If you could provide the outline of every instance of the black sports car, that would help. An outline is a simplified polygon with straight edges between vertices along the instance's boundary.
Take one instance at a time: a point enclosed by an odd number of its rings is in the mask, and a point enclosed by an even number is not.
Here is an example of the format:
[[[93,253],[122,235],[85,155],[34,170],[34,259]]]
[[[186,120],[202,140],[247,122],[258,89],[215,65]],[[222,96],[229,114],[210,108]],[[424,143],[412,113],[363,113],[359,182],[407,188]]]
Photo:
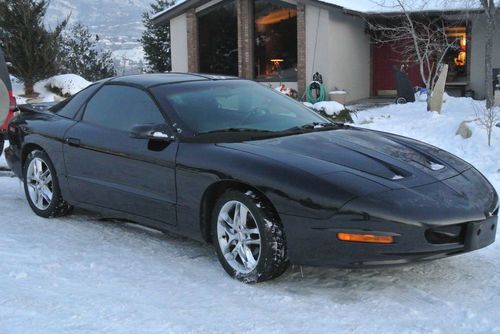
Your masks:
[[[43,217],[59,216],[68,213],[72,205],[98,211],[108,217],[130,220],[158,229],[172,231],[199,240],[212,241],[224,269],[232,276],[246,282],[264,281],[282,274],[289,263],[346,267],[374,266],[434,259],[475,250],[491,244],[495,239],[498,211],[498,196],[489,182],[472,166],[447,152],[414,140],[399,136],[332,123],[291,99],[257,83],[238,79],[203,75],[171,73],[114,78],[96,83],[68,100],[45,111],[25,111],[11,122],[8,129],[10,146],[6,151],[7,161],[15,173],[24,180],[26,196],[34,212]]]

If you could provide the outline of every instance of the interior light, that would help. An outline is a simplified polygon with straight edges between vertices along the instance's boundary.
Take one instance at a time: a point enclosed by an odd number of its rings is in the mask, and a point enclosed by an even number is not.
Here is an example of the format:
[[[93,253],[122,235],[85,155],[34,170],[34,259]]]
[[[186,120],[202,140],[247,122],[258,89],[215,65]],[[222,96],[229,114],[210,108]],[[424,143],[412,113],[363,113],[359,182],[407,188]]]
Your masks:
[[[280,22],[297,16],[297,14],[296,10],[290,9],[280,9],[272,12],[256,20],[256,24],[259,25],[268,25]]]

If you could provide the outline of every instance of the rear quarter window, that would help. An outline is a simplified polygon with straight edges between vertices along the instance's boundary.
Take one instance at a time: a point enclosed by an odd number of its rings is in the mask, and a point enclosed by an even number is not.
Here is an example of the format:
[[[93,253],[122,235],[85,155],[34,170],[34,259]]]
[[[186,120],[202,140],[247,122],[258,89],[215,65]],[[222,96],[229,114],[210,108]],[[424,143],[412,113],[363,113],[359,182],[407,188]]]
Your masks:
[[[128,86],[109,84],[111,85],[104,85],[88,102],[84,112],[83,121],[99,126],[121,131],[129,131],[132,126],[140,124],[165,124],[165,119],[157,106],[150,96],[142,90]]]
[[[95,84],[88,87],[67,100],[60,103],[52,107],[50,111],[62,117],[74,119],[78,113],[87,101],[98,89],[101,85]]]

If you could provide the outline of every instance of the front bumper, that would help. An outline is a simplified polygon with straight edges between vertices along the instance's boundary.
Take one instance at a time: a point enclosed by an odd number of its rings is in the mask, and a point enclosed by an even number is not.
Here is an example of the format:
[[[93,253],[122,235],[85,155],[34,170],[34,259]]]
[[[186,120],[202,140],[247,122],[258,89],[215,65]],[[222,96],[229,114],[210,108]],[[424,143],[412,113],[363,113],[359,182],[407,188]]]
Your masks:
[[[416,225],[378,220],[357,215],[338,215],[329,221],[311,220],[297,217],[287,216],[282,217],[284,221],[290,262],[294,264],[318,266],[329,266],[349,268],[362,267],[372,267],[390,265],[397,265],[441,258],[468,252],[486,247],[495,241],[498,219],[496,215],[484,220],[480,221],[449,225]],[[341,241],[336,237],[339,232],[381,235],[392,235],[395,243],[389,244],[381,244]],[[444,238],[438,239],[432,238],[429,232],[437,230],[442,232],[445,227],[453,228],[457,235],[449,239]]]

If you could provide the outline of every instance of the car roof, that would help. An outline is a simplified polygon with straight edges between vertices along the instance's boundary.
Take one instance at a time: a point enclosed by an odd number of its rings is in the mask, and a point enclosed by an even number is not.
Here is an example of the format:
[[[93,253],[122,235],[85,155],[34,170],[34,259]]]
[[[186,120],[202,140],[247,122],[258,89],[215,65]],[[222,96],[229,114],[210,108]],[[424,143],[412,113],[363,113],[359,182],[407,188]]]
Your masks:
[[[145,88],[162,85],[194,81],[233,80],[238,78],[229,76],[215,75],[192,73],[182,73],[170,72],[168,73],[143,74],[118,77],[110,79],[108,82],[112,83],[129,84],[141,86]]]
[[[11,82],[10,79],[7,66],[4,55],[3,51],[0,47],[0,80],[3,81],[9,91],[12,90]]]

